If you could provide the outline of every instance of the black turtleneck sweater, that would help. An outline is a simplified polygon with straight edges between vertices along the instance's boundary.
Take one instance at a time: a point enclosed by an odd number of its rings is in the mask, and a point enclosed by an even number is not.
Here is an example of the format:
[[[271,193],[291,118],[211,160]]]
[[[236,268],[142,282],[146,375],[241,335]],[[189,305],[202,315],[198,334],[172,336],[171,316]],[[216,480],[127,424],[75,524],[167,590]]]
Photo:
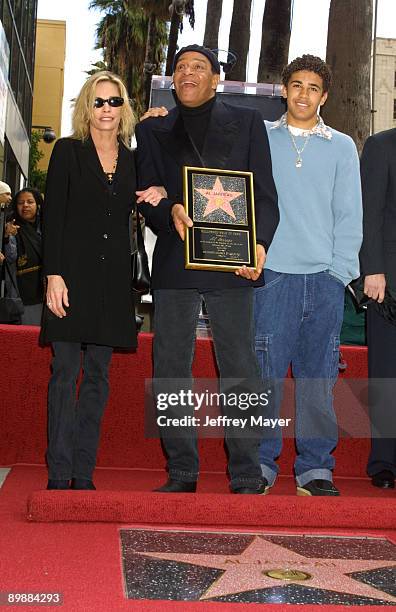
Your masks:
[[[179,102],[178,105],[184,124],[186,130],[196,148],[200,154],[202,154],[210,119],[216,96],[215,96],[203,104],[197,107],[186,107]]]

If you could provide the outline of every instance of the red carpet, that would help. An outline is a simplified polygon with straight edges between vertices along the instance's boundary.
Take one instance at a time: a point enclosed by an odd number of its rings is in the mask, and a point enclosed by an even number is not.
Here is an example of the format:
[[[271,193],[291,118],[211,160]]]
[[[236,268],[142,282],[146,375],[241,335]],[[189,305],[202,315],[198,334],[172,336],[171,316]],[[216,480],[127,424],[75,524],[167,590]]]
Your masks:
[[[67,492],[55,495],[41,490],[31,496],[29,510],[32,520],[124,521],[192,524],[196,522],[215,525],[225,524],[237,525],[262,525],[392,527],[396,524],[394,502],[396,497],[388,497],[369,485],[364,473],[370,442],[366,439],[341,439],[336,452],[335,478],[348,477],[339,482],[343,495],[340,499],[332,500],[296,498],[293,483],[285,477],[264,500],[216,494],[228,491],[225,476],[225,456],[222,439],[200,440],[201,471],[216,471],[221,474],[214,485],[212,479],[200,482],[199,491],[209,495],[189,496],[171,496],[172,500],[149,493],[141,494],[136,490],[149,491],[152,487],[144,475],[141,486],[125,486],[117,479],[111,484],[98,482],[98,490],[94,495],[81,493],[72,498]],[[18,463],[43,463],[46,443],[46,390],[49,373],[50,350],[38,347],[38,329],[29,327],[0,326],[0,336],[4,354],[8,355],[9,367],[0,369],[0,386],[3,398],[7,398],[0,408],[0,464],[7,465]],[[151,334],[140,334],[138,354],[114,354],[111,370],[111,394],[103,425],[98,465],[110,467],[161,469],[165,463],[158,439],[144,439],[144,380],[151,377]],[[199,339],[197,345],[194,366],[194,376],[208,378],[216,376],[211,339]],[[366,376],[366,349],[362,347],[343,347],[343,358],[347,365],[345,377],[357,378]],[[285,443],[280,465],[282,475],[291,476],[294,453],[294,442],[288,438]],[[157,472],[159,476],[153,487],[163,482],[165,473]],[[262,501],[270,511],[262,513]],[[379,525],[376,517],[380,514],[383,522]],[[72,499],[81,501],[77,505],[68,501]],[[38,488],[43,489],[46,475]],[[206,482],[212,482],[208,489]]]
[[[26,496],[43,487],[46,479],[45,469],[41,467],[16,466],[0,491],[0,518],[1,522],[0,543],[1,558],[0,591],[22,590],[36,592],[63,592],[64,604],[59,609],[66,612],[115,612],[127,610],[133,611],[170,612],[226,612],[230,611],[245,612],[260,610],[271,612],[282,612],[287,608],[281,604],[230,604],[209,602],[135,601],[125,599],[120,567],[119,525],[112,523],[34,523],[26,521]],[[133,471],[97,470],[97,486],[129,489],[134,482],[139,487],[156,484],[162,479],[162,473],[151,473],[149,484],[144,474]],[[308,533],[331,533],[335,535],[350,535],[383,536],[395,541],[396,531],[379,530],[352,530],[311,528]],[[343,606],[287,605],[288,612],[340,612],[347,609]],[[212,490],[215,483],[219,481],[226,492],[227,486],[225,478],[205,476],[202,480],[202,489]],[[305,533],[308,531],[296,528],[292,530],[268,528],[263,532],[280,533]],[[17,606],[16,610],[23,612],[39,612],[43,607],[29,606]],[[359,612],[383,610],[383,606],[359,606]],[[267,511],[265,507],[270,497],[263,497],[263,516]],[[215,531],[227,531],[227,527],[218,526]],[[288,487],[289,483],[282,483],[280,488]],[[344,479],[337,483],[344,488]],[[377,514],[378,528],[381,520]],[[233,496],[225,496],[229,501]],[[173,528],[179,528],[176,522]]]
[[[225,476],[205,473],[201,479],[198,494],[177,494],[167,495],[151,492],[152,487],[158,486],[164,477],[162,473],[131,470],[98,470],[96,480],[98,487],[97,492],[71,491],[34,491],[28,499],[27,518],[32,521],[85,521],[122,522],[140,524],[182,525],[191,526],[195,525],[241,527],[307,527],[393,529],[396,525],[396,495],[394,491],[383,492],[379,498],[374,496],[375,490],[365,479],[339,479],[337,483],[342,493],[341,498],[309,498],[296,496],[293,478],[282,478],[268,496],[245,496],[228,494]],[[46,476],[43,469],[42,480],[44,484]],[[29,469],[24,468],[28,478]]]
[[[46,444],[46,394],[49,375],[50,349],[38,347],[38,328],[0,325],[0,339],[3,355],[7,355],[7,367],[0,368],[0,385],[2,401],[0,405],[0,465],[8,466],[18,463],[43,464]],[[162,468],[165,464],[159,441],[155,439],[144,439],[144,380],[151,378],[151,334],[140,334],[138,352],[134,354],[115,354],[112,361],[110,376],[111,390],[109,402],[104,417],[98,460],[98,467]],[[336,453],[336,476],[364,477],[369,447],[369,439],[344,439],[340,440]],[[207,439],[200,442],[201,471],[225,471],[225,457],[222,439]],[[216,373],[211,339],[198,339],[194,364],[194,376],[204,378],[214,378]],[[361,378],[367,377],[366,347],[349,347],[342,348],[343,357],[347,364],[347,371],[340,377]],[[282,474],[291,475],[294,455],[294,441],[289,439],[285,443],[280,463]]]
[[[234,610],[243,612],[257,609],[281,611],[284,605],[196,603],[161,601],[126,601],[121,577],[118,529],[120,524],[178,526],[187,525],[190,530],[211,524],[217,530],[226,530],[236,524],[240,530],[290,531],[297,533],[321,533],[395,536],[395,492],[382,492],[371,487],[364,473],[370,444],[368,440],[342,439],[337,447],[335,480],[342,493],[342,498],[330,500],[295,497],[292,478],[282,477],[270,495],[258,498],[229,495],[225,469],[225,457],[222,440],[204,440],[200,443],[202,477],[199,484],[199,495],[160,496],[149,491],[165,480],[164,461],[158,440],[144,439],[144,379],[151,377],[151,335],[141,333],[138,354],[115,354],[111,370],[111,396],[104,420],[98,465],[107,468],[142,468],[146,469],[98,469],[95,475],[98,492],[45,492],[46,471],[43,466],[46,441],[46,390],[49,374],[50,350],[37,347],[38,328],[0,326],[1,353],[7,356],[7,367],[0,368],[0,386],[3,400],[0,406],[0,466],[20,463],[41,464],[35,467],[16,466],[0,491],[0,548],[2,563],[0,574],[0,591],[22,590],[39,592],[60,591],[65,595],[62,610],[69,612],[135,610],[171,611]],[[194,375],[209,378],[216,375],[211,340],[198,340],[194,365]],[[366,348],[344,347],[343,356],[348,365],[345,376],[353,378],[366,377]],[[291,475],[294,455],[293,440],[286,440],[280,466],[283,475]],[[41,606],[17,606],[22,611],[42,610]],[[287,605],[287,611],[301,610],[302,606]],[[372,611],[384,608],[377,606],[358,606]],[[318,606],[306,605],[304,611],[318,610]],[[344,610],[344,606],[331,606],[331,612]],[[30,520],[26,521],[28,497]]]

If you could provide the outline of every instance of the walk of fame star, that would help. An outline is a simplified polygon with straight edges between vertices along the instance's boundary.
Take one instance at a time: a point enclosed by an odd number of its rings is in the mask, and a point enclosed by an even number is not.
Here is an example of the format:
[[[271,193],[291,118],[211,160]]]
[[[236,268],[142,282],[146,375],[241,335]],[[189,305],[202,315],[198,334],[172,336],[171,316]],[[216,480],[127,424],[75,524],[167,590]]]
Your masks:
[[[369,584],[353,578],[349,574],[384,568],[396,568],[395,561],[376,559],[372,560],[312,557],[308,557],[256,535],[240,554],[195,554],[172,552],[162,552],[136,551],[136,554],[155,559],[221,570],[222,572],[199,597],[200,601],[233,595],[248,591],[255,591],[295,584],[302,585],[313,591],[317,589],[344,594],[396,603],[395,597]],[[289,570],[290,577],[287,581],[268,576],[267,572],[273,573],[277,569]],[[301,582],[301,574],[309,576]]]
[[[220,177],[217,176],[214,185],[212,189],[195,188],[195,190],[208,200],[202,217],[206,217],[215,210],[220,209],[233,218],[233,219],[237,219],[231,206],[231,202],[243,194],[243,192],[226,191],[223,186]]]

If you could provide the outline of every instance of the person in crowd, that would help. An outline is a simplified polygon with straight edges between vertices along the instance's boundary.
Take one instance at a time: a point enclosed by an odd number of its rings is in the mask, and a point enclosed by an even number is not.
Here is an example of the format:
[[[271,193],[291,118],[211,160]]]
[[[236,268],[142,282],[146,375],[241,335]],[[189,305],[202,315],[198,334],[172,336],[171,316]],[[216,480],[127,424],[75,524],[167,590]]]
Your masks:
[[[379,305],[383,304],[386,290],[394,295],[396,288],[396,225],[395,221],[396,209],[396,129],[391,129],[369,137],[365,144],[361,159],[361,172],[363,195],[364,220],[363,227],[363,243],[360,255],[361,265],[361,272],[364,277],[364,293],[372,300],[367,309],[367,330],[369,385],[369,400],[372,429],[371,451],[368,462],[367,471],[374,486],[386,489],[395,487],[396,465],[396,412],[394,404],[395,400],[396,356],[396,323],[384,317],[384,312]]]
[[[106,70],[88,77],[76,99],[72,119],[73,135],[57,141],[50,160],[43,211],[43,265],[47,286],[41,338],[44,343],[51,343],[53,351],[52,371],[48,393],[48,489],[95,489],[92,478],[95,467],[101,420],[109,392],[108,370],[114,346],[133,350],[137,342],[131,280],[131,262],[128,220],[135,203],[135,179],[133,154],[129,147],[135,121],[125,86],[119,77]],[[83,373],[77,402],[75,384],[82,366]]]
[[[190,45],[179,50],[175,57],[173,78],[177,104],[166,117],[148,117],[136,128],[139,196],[142,212],[147,222],[158,233],[153,260],[152,280],[154,303],[154,381],[170,379],[190,380],[197,323],[202,299],[210,318],[217,360],[221,379],[246,379],[260,381],[260,373],[254,351],[253,322],[253,283],[260,275],[279,217],[276,192],[273,180],[267,134],[258,110],[235,107],[217,99],[216,92],[220,71],[218,59],[212,51],[199,45]],[[185,269],[184,244],[185,230],[193,223],[184,211],[182,169],[184,165],[240,171],[254,171],[254,180],[257,242],[257,268],[240,268],[237,275],[227,272]],[[158,491],[163,492],[195,492],[199,469],[196,429],[188,426],[183,432],[171,426],[161,428],[162,441],[167,454],[168,480]],[[263,494],[265,489],[258,459],[258,440],[254,440],[252,430],[244,438],[230,426],[226,430],[231,491],[240,494]],[[153,198],[153,185],[162,185],[169,195],[156,202]],[[167,409],[167,416],[180,416],[180,406]]]
[[[12,200],[12,220],[6,224],[5,233],[6,240],[5,251],[8,262],[16,264],[16,275],[18,291],[24,305],[24,311],[21,317],[21,324],[28,325],[40,325],[41,320],[43,299],[42,256],[40,211],[43,201],[40,192],[33,188],[28,187],[19,191]]]
[[[1,265],[0,272],[5,281],[5,292],[8,297],[18,297],[15,260],[16,260],[16,243],[8,245],[10,235],[15,235],[17,230],[9,221],[9,206],[12,200],[11,187],[6,183],[0,180],[0,204],[3,226],[2,231],[0,253],[0,264],[5,261],[4,267]],[[19,319],[15,322],[20,323]],[[7,259],[5,254],[7,250]]]
[[[12,197],[11,189],[9,185],[6,183],[2,181],[0,181],[0,206],[3,205],[7,206],[11,203]]]
[[[326,102],[331,82],[330,68],[319,58],[309,54],[297,58],[284,68],[282,77],[283,95],[287,101],[287,112],[277,121],[267,123],[275,183],[279,195],[280,221],[267,257],[264,273],[265,285],[255,290],[256,350],[263,377],[273,381],[274,393],[271,404],[274,417],[278,415],[282,396],[283,380],[291,363],[296,383],[296,417],[295,428],[297,455],[294,468],[298,495],[315,496],[336,496],[340,493],[333,483],[334,458],[332,452],[337,443],[337,424],[333,406],[333,388],[338,372],[340,332],[343,318],[345,286],[359,274],[359,251],[362,239],[362,208],[358,153],[351,138],[327,126],[319,115],[319,109]],[[281,452],[282,440],[279,427],[275,436],[263,439],[259,452],[263,475],[269,487],[273,486],[278,472],[276,460]]]
[[[6,183],[2,181],[0,181],[0,207],[3,209],[7,207],[10,203],[12,199],[11,189],[9,185]],[[3,252],[0,252],[0,263],[2,263],[3,262],[5,257]],[[4,238],[5,236],[5,227],[4,229]]]

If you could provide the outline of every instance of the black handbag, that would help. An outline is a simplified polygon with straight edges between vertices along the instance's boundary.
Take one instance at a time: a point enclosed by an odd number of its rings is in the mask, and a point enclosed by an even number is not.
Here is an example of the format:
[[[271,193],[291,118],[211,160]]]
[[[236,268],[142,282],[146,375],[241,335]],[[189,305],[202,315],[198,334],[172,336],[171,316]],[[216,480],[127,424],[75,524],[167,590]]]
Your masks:
[[[1,265],[0,284],[0,323],[11,324],[20,323],[20,318],[24,311],[24,306],[22,300],[19,296],[18,289],[11,270],[5,258]],[[0,216],[0,252],[3,252],[3,243],[5,220],[5,208],[2,206]],[[14,297],[6,295],[6,271],[10,282],[13,286],[15,291],[15,295]]]
[[[150,289],[151,280],[147,253],[146,253],[141,226],[140,216],[138,211],[136,208],[136,223],[135,240],[133,240],[133,232],[131,228],[131,243],[132,247],[131,251],[132,265],[132,290],[140,294],[148,293]]]
[[[5,280],[4,275],[1,281],[0,300],[0,323],[7,324],[20,323],[21,316],[24,311],[24,306],[21,297],[10,297],[5,295]],[[8,272],[9,277],[16,291],[18,291],[7,262],[4,259],[3,266]]]

